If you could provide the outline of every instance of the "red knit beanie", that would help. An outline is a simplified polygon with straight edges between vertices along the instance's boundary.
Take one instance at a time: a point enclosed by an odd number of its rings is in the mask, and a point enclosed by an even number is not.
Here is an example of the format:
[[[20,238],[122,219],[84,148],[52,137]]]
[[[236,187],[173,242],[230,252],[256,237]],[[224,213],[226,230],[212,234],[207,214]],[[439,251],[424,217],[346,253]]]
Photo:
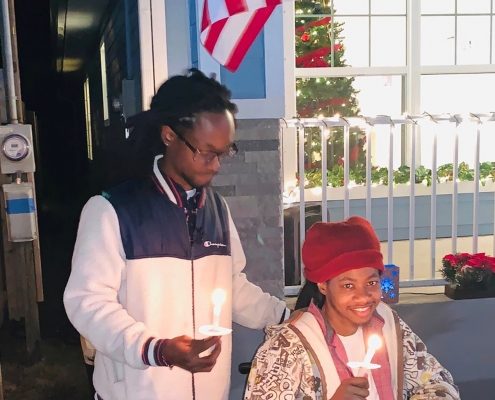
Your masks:
[[[332,223],[317,222],[307,232],[305,241],[302,250],[302,257],[304,264],[304,273],[308,280],[315,283],[325,282],[346,271],[359,268],[370,267],[384,271],[383,257],[380,250],[380,243],[370,223],[362,217],[354,216],[345,221]]]

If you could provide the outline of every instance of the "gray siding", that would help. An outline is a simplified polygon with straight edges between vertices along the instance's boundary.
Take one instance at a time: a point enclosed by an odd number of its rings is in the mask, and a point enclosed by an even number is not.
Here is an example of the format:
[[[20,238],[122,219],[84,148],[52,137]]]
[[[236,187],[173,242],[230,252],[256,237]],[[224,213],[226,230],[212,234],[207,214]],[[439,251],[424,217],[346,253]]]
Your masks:
[[[229,205],[240,236],[247,259],[247,266],[245,270],[249,279],[270,293],[279,297],[283,297],[283,229],[281,219],[282,211],[281,192],[281,162],[279,121],[275,119],[265,119],[263,120],[240,120],[237,131],[236,139],[240,152],[233,160],[226,161],[222,167],[221,171],[214,181],[214,186],[216,190],[224,195]]]

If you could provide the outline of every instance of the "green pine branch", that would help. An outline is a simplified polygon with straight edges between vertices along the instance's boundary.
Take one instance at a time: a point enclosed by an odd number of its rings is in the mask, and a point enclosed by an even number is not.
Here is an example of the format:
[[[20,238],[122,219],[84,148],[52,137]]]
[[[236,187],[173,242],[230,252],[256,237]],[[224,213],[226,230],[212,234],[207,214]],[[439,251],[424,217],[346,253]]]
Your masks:
[[[328,185],[332,187],[342,187],[344,184],[344,178],[343,165],[336,165],[327,169],[327,177]],[[388,167],[371,166],[371,184],[388,185]],[[480,164],[480,181],[483,186],[488,181],[495,182],[495,162],[484,162]],[[366,171],[364,162],[357,162],[354,166],[349,169],[350,176],[350,180],[359,185],[365,183],[366,179]],[[305,187],[309,188],[322,186],[322,177],[321,168],[312,168],[305,171],[306,183]],[[402,165],[398,169],[393,171],[394,184],[406,184],[410,182],[410,166]],[[415,183],[423,183],[431,187],[432,179],[432,170],[420,165],[415,172]],[[437,183],[453,181],[453,173],[449,172],[453,169],[452,164],[445,164],[437,167]],[[467,163],[463,162],[459,166],[459,172],[458,177],[459,181],[474,181],[474,171]]]

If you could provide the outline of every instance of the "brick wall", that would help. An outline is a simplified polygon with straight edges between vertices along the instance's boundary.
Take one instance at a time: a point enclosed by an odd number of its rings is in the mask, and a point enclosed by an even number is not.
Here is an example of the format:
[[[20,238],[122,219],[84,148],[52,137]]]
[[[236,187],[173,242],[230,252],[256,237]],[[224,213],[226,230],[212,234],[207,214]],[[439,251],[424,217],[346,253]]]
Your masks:
[[[262,119],[260,120],[240,120],[238,124],[236,139],[239,149],[239,153],[233,160],[225,161],[220,172],[212,183],[215,189],[225,197],[229,205],[242,242],[247,261],[246,272],[248,279],[274,295],[282,298],[284,285],[283,274],[283,236],[282,213],[282,183],[280,141],[280,128],[278,119]]]

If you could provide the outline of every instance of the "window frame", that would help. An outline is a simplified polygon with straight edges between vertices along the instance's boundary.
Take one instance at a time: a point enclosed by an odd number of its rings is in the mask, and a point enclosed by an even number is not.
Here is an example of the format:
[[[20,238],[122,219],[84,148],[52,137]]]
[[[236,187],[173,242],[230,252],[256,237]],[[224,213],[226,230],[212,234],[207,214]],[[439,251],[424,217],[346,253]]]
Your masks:
[[[102,99],[103,119],[105,126],[109,126],[110,122],[109,114],[108,91],[107,71],[106,64],[106,49],[105,42],[106,41],[102,40],[99,47],[100,62],[101,80]]]
[[[92,128],[91,108],[90,85],[89,78],[87,75],[83,85],[84,95],[85,116],[86,130],[87,152],[87,156],[89,160],[93,161],[93,151]]]
[[[416,39],[421,37],[421,2],[408,0],[406,6],[406,66],[374,67],[338,67],[316,68],[296,68],[294,64],[295,55],[294,36],[294,31],[290,24],[294,25],[295,13],[293,6],[292,12],[284,11],[284,40],[290,44],[286,47],[288,55],[285,60],[285,69],[288,77],[295,77],[291,92],[286,92],[286,97],[292,97],[291,109],[287,110],[286,118],[296,115],[294,83],[296,78],[339,77],[372,76],[401,75],[405,78],[406,84],[404,90],[406,113],[413,114],[420,113],[421,76],[436,74],[460,74],[495,73],[495,56],[493,52],[493,35],[495,15],[492,15],[492,21],[490,35],[490,56],[491,64],[451,65],[428,65],[422,66],[420,60],[420,40]],[[428,16],[444,16],[453,15],[457,18],[464,15],[475,16],[480,14],[428,14]],[[495,13],[495,0],[491,0],[492,6],[492,13]],[[457,53],[454,60],[457,62]]]

